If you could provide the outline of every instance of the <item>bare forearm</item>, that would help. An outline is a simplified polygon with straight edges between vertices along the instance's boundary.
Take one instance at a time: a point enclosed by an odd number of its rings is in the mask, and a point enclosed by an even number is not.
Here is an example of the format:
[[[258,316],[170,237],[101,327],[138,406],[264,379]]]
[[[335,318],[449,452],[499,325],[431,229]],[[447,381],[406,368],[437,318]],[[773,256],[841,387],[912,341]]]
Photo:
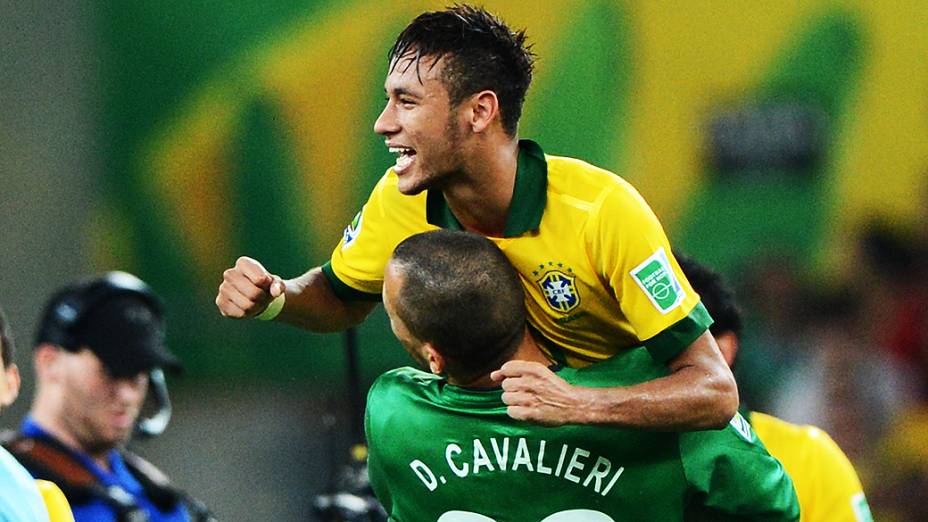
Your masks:
[[[580,392],[588,406],[583,416],[588,423],[612,425],[644,429],[681,430],[717,429],[723,427],[736,413],[739,400],[735,380],[712,335],[706,331],[667,365],[671,372],[668,376],[628,387],[604,388],[599,389],[581,388]]]
[[[721,375],[710,373],[699,367],[685,367],[666,377],[628,387],[602,388],[576,388],[581,406],[575,410],[577,418],[572,421],[579,424],[598,424],[629,428],[679,431],[722,428],[736,412],[738,401],[737,389],[727,369]]]
[[[503,389],[502,399],[507,406],[507,413],[514,418],[549,425],[576,424],[600,424],[627,428],[675,431],[721,428],[735,415],[738,404],[738,393],[734,379],[714,339],[709,332],[705,332],[668,364],[670,375],[642,383],[624,387],[596,388],[572,385],[551,371],[546,365],[531,361],[511,360],[490,375],[492,379],[500,382]]]
[[[336,296],[320,268],[314,268],[299,277],[285,281],[286,295],[284,307],[276,319],[301,328],[320,333],[341,331],[358,324],[363,321],[377,303],[365,301],[347,302]]]

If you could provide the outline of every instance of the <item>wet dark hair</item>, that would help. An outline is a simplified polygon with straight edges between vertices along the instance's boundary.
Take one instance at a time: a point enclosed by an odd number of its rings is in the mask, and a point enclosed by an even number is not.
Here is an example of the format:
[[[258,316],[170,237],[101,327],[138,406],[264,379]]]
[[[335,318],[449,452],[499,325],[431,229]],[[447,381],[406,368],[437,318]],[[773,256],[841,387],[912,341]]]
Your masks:
[[[501,250],[489,240],[481,236],[461,231],[437,230],[410,236],[396,247],[391,262],[403,279],[395,305],[396,312],[414,337],[423,342],[431,342],[446,359],[446,374],[462,382],[470,382],[497,368],[514,353],[523,336],[526,320],[523,289],[517,273]]]
[[[405,69],[415,65],[418,70],[422,57],[434,58],[430,69],[441,59],[446,59],[441,79],[448,90],[452,108],[469,96],[484,90],[494,91],[498,97],[503,128],[510,137],[515,136],[525,96],[532,79],[534,56],[526,42],[525,31],[513,31],[502,21],[482,8],[465,5],[455,5],[442,11],[426,12],[414,19],[399,35],[389,52],[390,72],[397,68],[401,58],[410,57]]]

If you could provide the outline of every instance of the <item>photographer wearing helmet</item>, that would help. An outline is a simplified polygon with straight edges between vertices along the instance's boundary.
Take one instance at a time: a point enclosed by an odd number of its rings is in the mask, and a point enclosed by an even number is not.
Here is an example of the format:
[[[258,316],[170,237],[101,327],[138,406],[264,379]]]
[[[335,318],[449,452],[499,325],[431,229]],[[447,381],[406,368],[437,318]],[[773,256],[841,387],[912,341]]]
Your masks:
[[[166,427],[170,412],[161,369],[180,370],[179,360],[164,346],[164,321],[160,302],[144,282],[127,273],[113,272],[102,277],[66,287],[48,300],[37,331],[34,356],[37,389],[30,413],[23,422],[21,432],[5,445],[36,478],[48,478],[61,486],[72,505],[76,521],[171,521],[210,520],[210,516],[199,504],[168,484],[167,478],[151,464],[123,448],[135,432],[155,436]],[[138,419],[150,387],[161,409],[152,419]]]

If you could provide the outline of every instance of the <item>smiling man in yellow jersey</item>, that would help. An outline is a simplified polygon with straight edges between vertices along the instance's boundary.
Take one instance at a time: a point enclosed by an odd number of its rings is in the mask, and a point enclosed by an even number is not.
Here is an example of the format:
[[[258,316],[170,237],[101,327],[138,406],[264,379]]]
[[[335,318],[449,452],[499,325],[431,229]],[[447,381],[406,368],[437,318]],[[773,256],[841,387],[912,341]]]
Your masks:
[[[742,408],[742,415],[748,419],[758,437],[772,455],[780,461],[793,481],[801,511],[800,522],[872,522],[872,517],[859,479],[850,461],[828,434],[813,426],[799,426],[768,415]],[[732,292],[719,274],[687,257],[679,256],[682,269],[701,296],[706,307],[715,319],[711,329],[728,363],[733,366],[737,354],[742,323],[739,309]]]
[[[523,100],[531,79],[533,61],[522,32],[512,32],[503,22],[479,8],[460,6],[418,16],[399,36],[391,51],[386,83],[387,102],[374,127],[398,158],[380,181],[332,255],[331,262],[287,282],[266,270],[259,262],[243,256],[225,274],[215,302],[224,316],[274,318],[315,331],[337,331],[361,322],[380,299],[384,267],[394,247],[408,235],[436,228],[464,229],[491,238],[516,266],[524,286],[530,322],[550,358],[579,367],[644,344],[655,359],[668,365],[669,376],[634,386],[594,389],[571,386],[541,365],[512,361],[493,375],[504,384],[511,416],[547,424],[601,424],[654,429],[694,429],[723,427],[734,415],[738,400],[734,380],[707,328],[711,320],[679,269],[659,221],[638,193],[624,179],[576,159],[546,155],[536,143],[518,138],[517,131]]]

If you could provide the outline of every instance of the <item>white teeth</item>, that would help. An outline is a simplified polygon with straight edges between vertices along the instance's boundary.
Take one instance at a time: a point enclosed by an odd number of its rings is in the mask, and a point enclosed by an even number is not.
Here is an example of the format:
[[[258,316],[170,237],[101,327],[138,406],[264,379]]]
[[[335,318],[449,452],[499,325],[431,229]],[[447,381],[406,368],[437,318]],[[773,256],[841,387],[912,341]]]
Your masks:
[[[396,162],[394,166],[394,172],[398,175],[402,174],[407,169],[408,169],[413,162],[417,152],[413,149],[408,147],[388,147],[389,152],[396,155]]]

